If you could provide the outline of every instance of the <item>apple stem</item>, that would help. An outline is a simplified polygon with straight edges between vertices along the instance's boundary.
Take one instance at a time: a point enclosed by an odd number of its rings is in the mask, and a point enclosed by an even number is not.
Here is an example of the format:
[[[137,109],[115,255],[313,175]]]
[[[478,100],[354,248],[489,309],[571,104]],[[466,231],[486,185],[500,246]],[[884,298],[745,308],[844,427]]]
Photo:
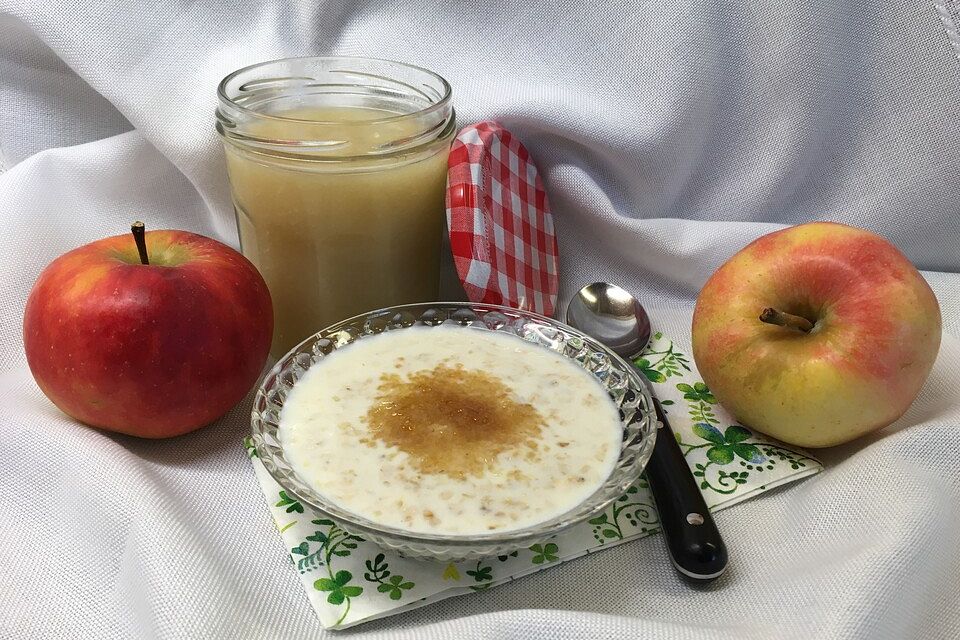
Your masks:
[[[814,324],[804,317],[779,311],[773,308],[764,308],[759,318],[762,322],[785,327],[807,333],[813,329]]]
[[[149,260],[145,240],[145,227],[144,223],[140,221],[136,221],[131,226],[131,231],[134,237],[138,251],[140,260],[143,265],[149,265]]]

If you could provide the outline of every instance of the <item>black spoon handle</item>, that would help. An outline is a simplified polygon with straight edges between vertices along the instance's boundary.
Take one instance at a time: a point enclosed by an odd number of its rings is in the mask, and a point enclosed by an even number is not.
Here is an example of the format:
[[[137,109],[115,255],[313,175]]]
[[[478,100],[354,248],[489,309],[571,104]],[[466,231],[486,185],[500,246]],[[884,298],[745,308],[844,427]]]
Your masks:
[[[695,479],[690,470],[658,400],[654,399],[656,414],[662,425],[658,433],[652,455],[646,467],[646,473],[656,504],[665,541],[673,563],[678,571],[688,578],[700,581],[708,581],[720,577],[727,565],[728,557],[726,548]]]

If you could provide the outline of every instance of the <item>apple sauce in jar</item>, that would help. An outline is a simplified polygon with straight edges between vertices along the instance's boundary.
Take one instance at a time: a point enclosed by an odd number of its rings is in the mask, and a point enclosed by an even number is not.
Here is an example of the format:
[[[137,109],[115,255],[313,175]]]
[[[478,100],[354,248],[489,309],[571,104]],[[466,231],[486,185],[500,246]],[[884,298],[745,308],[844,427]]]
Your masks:
[[[278,358],[307,336],[337,321],[374,308],[438,299],[447,158],[455,127],[450,85],[433,72],[400,63],[358,58],[298,58],[265,63],[237,71],[219,85],[218,129],[223,139],[242,252],[260,269],[273,297],[275,320],[272,354]]]

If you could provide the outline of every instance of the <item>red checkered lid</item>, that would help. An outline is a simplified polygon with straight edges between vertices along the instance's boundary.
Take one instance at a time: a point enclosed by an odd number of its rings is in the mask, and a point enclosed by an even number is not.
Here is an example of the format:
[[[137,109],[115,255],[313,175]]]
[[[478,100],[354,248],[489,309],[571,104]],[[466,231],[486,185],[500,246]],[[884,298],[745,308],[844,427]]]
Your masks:
[[[539,174],[527,150],[520,141],[498,123],[485,121],[464,128],[456,138],[450,151],[446,205],[446,209],[451,248],[459,277],[470,301],[479,303],[498,304],[551,316],[555,308],[558,288],[557,245],[552,216]]]

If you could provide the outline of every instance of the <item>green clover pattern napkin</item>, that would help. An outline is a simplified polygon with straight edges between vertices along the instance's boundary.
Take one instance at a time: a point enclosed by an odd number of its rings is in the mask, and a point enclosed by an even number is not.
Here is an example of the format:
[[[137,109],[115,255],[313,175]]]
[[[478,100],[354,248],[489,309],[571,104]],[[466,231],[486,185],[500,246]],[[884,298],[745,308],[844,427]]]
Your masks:
[[[350,534],[285,493],[263,467],[248,437],[245,445],[274,520],[309,599],[324,628],[339,629],[410,610],[450,597],[490,588],[550,566],[658,532],[658,518],[645,477],[641,477],[607,511],[556,536],[508,555],[455,563],[442,563],[404,558],[382,550],[358,536]],[[671,340],[657,332],[643,355],[633,362],[651,382],[669,418],[676,437],[712,511],[725,508],[781,485],[822,471],[821,464],[802,449],[782,445],[738,424],[726,413],[699,377],[690,358]]]

